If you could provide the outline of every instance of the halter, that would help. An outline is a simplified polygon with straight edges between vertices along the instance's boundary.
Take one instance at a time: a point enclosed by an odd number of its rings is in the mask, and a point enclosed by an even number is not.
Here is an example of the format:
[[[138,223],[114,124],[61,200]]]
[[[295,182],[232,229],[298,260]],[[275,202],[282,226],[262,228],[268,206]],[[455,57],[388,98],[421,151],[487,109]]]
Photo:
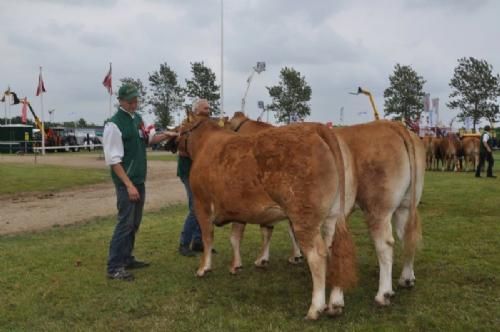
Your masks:
[[[209,120],[207,119],[203,119],[201,120],[191,128],[188,130],[182,132],[178,135],[181,137],[184,135],[186,135],[185,140],[185,149],[186,149],[185,153],[190,157],[188,151],[188,140],[191,133],[196,129],[203,123]]]
[[[238,132],[243,125],[244,124],[251,119],[248,118],[246,119],[240,123],[234,131],[237,132]]]

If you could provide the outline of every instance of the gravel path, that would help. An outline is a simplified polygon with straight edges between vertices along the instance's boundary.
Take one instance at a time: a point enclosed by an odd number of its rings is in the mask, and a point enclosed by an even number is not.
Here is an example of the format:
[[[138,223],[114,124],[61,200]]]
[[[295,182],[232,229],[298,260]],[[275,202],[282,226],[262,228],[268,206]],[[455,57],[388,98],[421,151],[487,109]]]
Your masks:
[[[109,182],[75,188],[54,193],[37,193],[0,197],[0,234],[8,234],[46,229],[54,226],[79,223],[96,217],[111,216],[116,214],[116,198],[111,180]],[[154,211],[171,204],[186,202],[186,196],[183,185],[176,176],[176,162],[168,161],[148,161],[148,178],[146,184],[146,211]],[[71,155],[55,154],[49,156],[37,157],[37,163],[44,164],[63,165],[73,167],[106,168],[104,161],[95,154],[75,154]],[[20,156],[0,155],[0,163],[34,163],[34,156]]]

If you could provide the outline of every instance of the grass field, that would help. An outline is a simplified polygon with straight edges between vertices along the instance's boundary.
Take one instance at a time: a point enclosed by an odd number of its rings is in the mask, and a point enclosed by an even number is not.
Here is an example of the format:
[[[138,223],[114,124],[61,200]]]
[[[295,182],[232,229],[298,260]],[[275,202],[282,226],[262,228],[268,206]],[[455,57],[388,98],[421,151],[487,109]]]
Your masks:
[[[427,174],[423,199],[420,207],[423,223],[424,241],[415,263],[417,283],[413,290],[397,289],[390,308],[377,308],[373,300],[378,284],[378,269],[376,257],[360,214],[355,213],[350,223],[358,249],[359,286],[347,294],[345,313],[335,320],[324,316],[316,323],[302,320],[310,303],[311,281],[306,265],[292,266],[286,263],[290,245],[284,223],[275,228],[271,249],[271,265],[265,270],[257,270],[251,265],[259,249],[260,237],[257,227],[249,225],[242,247],[245,268],[238,277],[227,274],[230,261],[229,227],[216,229],[216,246],[218,253],[214,258],[214,272],[201,280],[193,276],[199,259],[181,257],[176,252],[179,233],[186,211],[185,206],[174,206],[145,216],[136,244],[136,256],[151,261],[152,267],[135,272],[136,280],[131,283],[108,281],[105,277],[105,264],[108,246],[114,223],[113,218],[99,219],[83,225],[55,229],[41,233],[0,237],[0,290],[0,330],[11,331],[87,331],[148,330],[171,331],[329,331],[337,329],[354,331],[498,331],[500,324],[500,254],[500,179],[475,179],[472,173],[464,174],[433,172]],[[395,286],[401,269],[400,248],[397,246],[393,279]]]
[[[109,180],[109,171],[104,169],[74,168],[35,164],[0,164],[0,173],[2,180],[2,184],[0,187],[0,195],[30,192],[52,192],[79,186],[84,185],[92,184]]]

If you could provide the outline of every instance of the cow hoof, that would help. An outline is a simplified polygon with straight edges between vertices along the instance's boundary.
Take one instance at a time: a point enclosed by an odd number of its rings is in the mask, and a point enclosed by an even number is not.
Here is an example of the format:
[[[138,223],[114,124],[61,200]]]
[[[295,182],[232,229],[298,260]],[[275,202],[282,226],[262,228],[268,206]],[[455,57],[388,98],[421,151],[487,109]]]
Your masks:
[[[327,315],[331,317],[336,317],[340,316],[343,312],[343,306],[335,305],[333,305],[329,307],[327,311]]]
[[[392,293],[384,293],[382,297],[377,296],[375,299],[376,304],[380,307],[385,307],[390,305],[391,303],[390,299],[394,294],[394,292],[390,292]]]
[[[295,265],[302,263],[304,258],[302,257],[304,256],[296,256],[294,257],[289,257],[288,260],[289,263]]]
[[[207,276],[205,275],[212,271],[209,269],[198,269],[196,273],[196,276],[201,278],[202,277]]]
[[[265,268],[269,265],[269,261],[268,260],[262,259],[263,260],[258,260],[254,263],[256,267],[261,268]]]
[[[317,320],[319,317],[322,311],[323,311],[327,308],[326,307],[321,310],[318,310],[314,308],[310,308],[305,318],[307,320]]]
[[[398,283],[400,287],[410,289],[414,287],[415,285],[416,280],[414,279],[400,279]]]
[[[235,275],[239,274],[239,273],[242,269],[243,268],[241,265],[236,267],[231,267],[229,272],[230,272],[231,275]]]

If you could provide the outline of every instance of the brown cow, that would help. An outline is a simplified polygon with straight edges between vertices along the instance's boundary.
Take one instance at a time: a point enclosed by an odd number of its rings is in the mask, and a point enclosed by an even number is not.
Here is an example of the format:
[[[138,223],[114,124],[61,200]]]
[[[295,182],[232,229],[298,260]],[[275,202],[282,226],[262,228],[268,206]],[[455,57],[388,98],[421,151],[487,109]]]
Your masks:
[[[434,156],[433,145],[432,146],[433,137],[429,136],[424,136],[422,139],[422,143],[423,143],[426,154],[426,168],[427,170],[431,170],[432,168]]]
[[[465,137],[462,141],[462,145],[464,157],[465,171],[469,171],[469,165],[472,165],[472,170],[475,170],[479,162],[480,139],[476,137]]]
[[[243,112],[235,112],[232,118],[226,122],[225,127],[228,129],[243,135],[248,134],[254,134],[266,129],[274,128],[274,126],[268,123],[252,120],[246,117]],[[245,229],[245,224],[241,223],[232,223],[231,242],[233,249],[233,260],[230,269],[230,274],[236,274],[242,266],[239,246]],[[260,253],[254,263],[258,267],[264,267],[268,265],[270,253],[270,243],[273,227],[265,226],[261,226],[262,241],[262,245]],[[292,244],[292,251],[288,261],[293,264],[300,263],[303,259],[300,249],[296,241],[290,224],[289,223],[288,231]]]
[[[441,143],[443,139],[444,138],[438,137],[434,137],[431,142],[432,146],[433,154],[434,164],[432,168],[434,170],[439,170],[439,162],[441,161],[443,168],[445,162],[443,157],[441,153]]]
[[[425,165],[425,153],[423,145],[419,138],[406,130],[401,124],[387,121],[376,121],[371,123],[335,129],[334,132],[341,146],[346,173],[346,210],[348,214],[354,207],[355,202],[363,211],[372,237],[375,243],[380,269],[379,289],[375,298],[376,302],[381,305],[390,305],[389,297],[393,295],[392,284],[392,273],[393,240],[391,219],[395,225],[397,235],[404,242],[405,252],[405,261],[399,282],[402,287],[413,287],[415,280],[413,263],[416,247],[421,237],[420,222],[416,208],[421,197]],[[340,313],[344,304],[342,288],[334,288],[331,295],[329,307],[334,309],[334,313]],[[239,114],[230,121],[236,123],[241,123],[243,115]],[[245,126],[249,126],[253,121],[245,119],[245,124],[240,127],[240,132]]]
[[[193,162],[190,174],[190,183],[193,194],[195,211],[202,233],[204,252],[196,275],[204,276],[211,268],[213,225],[222,225],[229,222],[237,222],[270,225],[285,218],[290,220],[297,240],[308,262],[313,280],[312,302],[307,315],[308,319],[317,319],[325,307],[325,291],[326,259],[330,248],[329,279],[332,287],[349,287],[355,282],[354,246],[346,226],[343,208],[345,201],[344,170],[338,143],[327,127],[320,125],[297,125],[271,129],[251,136],[241,135],[225,130],[206,118],[195,118],[194,122],[182,126],[177,142],[179,150],[190,156]],[[338,205],[340,209],[334,213],[340,213],[340,217],[334,225],[333,210]],[[320,230],[323,226],[327,231],[327,241],[323,240]]]

